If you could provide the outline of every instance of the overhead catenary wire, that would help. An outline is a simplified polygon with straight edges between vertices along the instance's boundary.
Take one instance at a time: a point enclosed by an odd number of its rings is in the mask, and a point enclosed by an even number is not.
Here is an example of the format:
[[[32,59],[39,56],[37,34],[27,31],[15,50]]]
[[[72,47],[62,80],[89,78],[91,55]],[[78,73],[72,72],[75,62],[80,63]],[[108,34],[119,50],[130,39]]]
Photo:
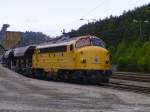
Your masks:
[[[103,4],[106,0],[101,1],[103,2],[98,3],[98,5],[97,5],[86,13],[86,14],[82,16],[84,17],[90,15],[92,13],[102,5],[103,5]],[[109,0],[106,1],[108,2]],[[99,1],[100,0],[98,0],[98,1]]]
[[[80,21],[81,18],[85,18],[86,16],[90,15],[92,12],[94,12],[95,10],[98,9],[101,5],[103,5],[104,2],[105,2],[106,0],[101,1],[100,3],[98,3],[98,5],[95,6],[95,7],[88,11],[86,14],[75,20],[74,20],[64,25],[64,26],[67,26],[78,21]],[[99,0],[98,0],[99,1]],[[108,0],[107,1],[108,1]]]

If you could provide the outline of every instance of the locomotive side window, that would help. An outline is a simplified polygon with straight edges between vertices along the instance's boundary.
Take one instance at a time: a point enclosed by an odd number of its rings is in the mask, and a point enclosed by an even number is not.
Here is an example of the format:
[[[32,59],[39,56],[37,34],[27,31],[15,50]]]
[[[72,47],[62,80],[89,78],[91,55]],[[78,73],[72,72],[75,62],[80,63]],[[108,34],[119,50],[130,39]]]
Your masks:
[[[67,46],[56,46],[56,47],[42,48],[40,49],[40,53],[44,53],[55,52],[66,52],[67,50]]]
[[[71,44],[70,47],[70,51],[74,50],[73,49],[73,44]]]

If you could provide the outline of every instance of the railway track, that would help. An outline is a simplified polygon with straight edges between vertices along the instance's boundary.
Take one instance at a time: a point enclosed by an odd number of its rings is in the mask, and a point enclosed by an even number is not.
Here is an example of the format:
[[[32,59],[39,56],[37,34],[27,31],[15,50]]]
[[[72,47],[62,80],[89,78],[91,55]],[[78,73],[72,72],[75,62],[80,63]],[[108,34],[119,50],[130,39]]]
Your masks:
[[[116,89],[130,91],[142,94],[150,94],[150,87],[143,87],[135,85],[130,85],[118,83],[112,82],[108,83],[110,84],[104,84],[104,87]]]
[[[132,81],[145,82],[150,82],[150,74],[141,74],[137,73],[125,72],[115,72],[112,76],[113,79],[119,79]]]
[[[150,94],[150,86],[149,87],[140,86],[136,85],[132,85],[130,82],[130,84],[126,83],[121,83],[121,81],[117,82],[111,80],[110,83],[106,84],[103,84],[104,87],[109,88],[124,90],[128,91],[132,91],[137,93]],[[150,74],[140,74],[136,73],[124,72],[117,72],[113,74],[111,78],[113,79],[122,80],[129,81],[133,81],[135,82],[136,80],[137,84],[139,82],[145,82],[149,83],[149,86],[150,84]],[[75,82],[70,82],[73,83],[77,83]]]
[[[137,83],[141,83],[145,82],[149,84],[150,85],[150,74],[140,74],[136,73],[122,72],[115,72],[117,73],[113,74],[111,78],[113,79],[117,79],[118,80],[117,82],[113,80],[110,80],[110,83],[105,84],[101,84],[106,88],[110,88],[117,89],[121,90],[130,91],[142,94],[149,94],[150,96],[150,86],[149,87],[147,86],[141,85],[143,86],[135,85],[135,81]],[[65,81],[63,82],[76,83],[83,84],[85,84],[78,81],[74,82],[70,81],[72,82],[68,81]],[[126,83],[122,82],[123,79]],[[97,86],[97,83],[93,83],[96,84]],[[130,81],[130,83],[127,82]],[[131,83],[133,82],[134,84]]]
[[[146,94],[150,94],[150,74],[142,74],[138,73],[124,72],[115,72],[112,76],[111,78],[113,79],[117,79],[118,81],[111,80],[109,84],[104,84],[105,87],[121,89],[122,90],[132,91],[138,93]],[[143,83],[147,83],[145,85],[147,86],[142,85]],[[127,83],[124,83],[125,82]],[[128,83],[129,82],[131,83]]]

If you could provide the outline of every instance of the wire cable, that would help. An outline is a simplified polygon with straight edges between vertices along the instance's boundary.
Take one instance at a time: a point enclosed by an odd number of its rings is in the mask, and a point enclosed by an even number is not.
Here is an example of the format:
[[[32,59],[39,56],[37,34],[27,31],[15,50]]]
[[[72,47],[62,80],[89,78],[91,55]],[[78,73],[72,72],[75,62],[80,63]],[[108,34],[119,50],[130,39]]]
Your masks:
[[[93,12],[97,9],[102,5],[103,5],[103,3],[107,0],[104,0],[101,2],[96,6],[89,11],[84,15],[82,16],[84,17],[91,14]],[[107,1],[108,3],[108,0]]]

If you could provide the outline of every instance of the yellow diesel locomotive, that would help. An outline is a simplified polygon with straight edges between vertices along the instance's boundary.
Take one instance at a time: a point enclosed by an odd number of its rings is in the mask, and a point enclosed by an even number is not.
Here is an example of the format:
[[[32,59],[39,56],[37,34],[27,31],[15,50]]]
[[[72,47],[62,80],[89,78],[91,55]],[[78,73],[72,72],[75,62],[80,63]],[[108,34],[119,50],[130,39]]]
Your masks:
[[[51,44],[40,45],[36,46],[36,48],[32,58],[32,68],[34,72],[34,74],[41,74],[44,76],[56,79],[65,80],[75,80],[87,82],[92,82],[90,81],[99,82],[109,82],[109,78],[112,72],[111,73],[110,55],[109,51],[105,48],[105,46],[104,42],[100,39],[94,36],[86,35],[88,36],[83,36],[74,38],[66,41],[53,43]]]
[[[112,73],[111,68],[110,59],[110,55],[109,51],[105,48],[105,43],[99,38],[94,36],[88,35],[84,36],[76,37],[69,39],[48,43],[44,43],[40,45],[35,45],[17,48],[7,51],[5,55],[4,56],[4,60],[7,60],[7,66],[17,72],[34,77],[43,78],[47,78],[59,80],[66,80],[70,81],[87,82],[85,83],[92,82],[99,82],[97,83],[109,82],[109,79]]]

